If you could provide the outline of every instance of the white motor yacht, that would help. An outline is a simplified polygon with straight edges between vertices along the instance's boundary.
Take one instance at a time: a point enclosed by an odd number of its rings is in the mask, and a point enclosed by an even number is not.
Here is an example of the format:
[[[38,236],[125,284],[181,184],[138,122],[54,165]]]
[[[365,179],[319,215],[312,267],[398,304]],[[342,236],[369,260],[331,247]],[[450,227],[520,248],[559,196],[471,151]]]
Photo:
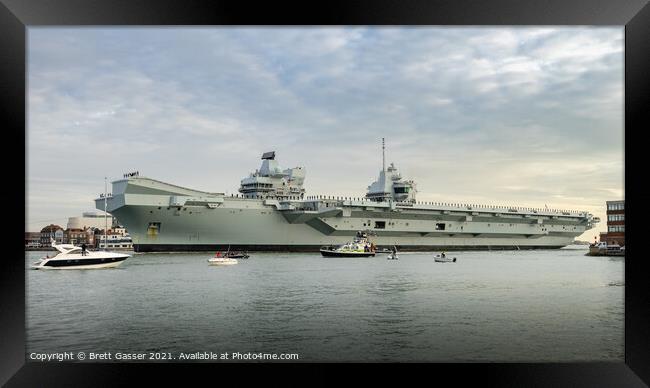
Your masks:
[[[238,264],[238,260],[233,258],[225,257],[216,257],[216,256],[209,259],[208,260],[209,264],[212,265],[229,265]]]
[[[86,251],[82,252],[82,248],[71,244],[57,244],[52,240],[52,245],[59,253],[52,257],[47,256],[42,258],[30,267],[34,269],[93,269],[117,267],[119,265],[130,256],[126,254],[106,251]]]

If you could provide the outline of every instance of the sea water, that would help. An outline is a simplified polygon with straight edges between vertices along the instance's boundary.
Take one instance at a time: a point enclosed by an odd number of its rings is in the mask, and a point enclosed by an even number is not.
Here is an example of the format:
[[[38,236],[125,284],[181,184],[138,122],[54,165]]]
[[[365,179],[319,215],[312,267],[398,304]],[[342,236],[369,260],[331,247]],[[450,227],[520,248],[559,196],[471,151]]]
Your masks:
[[[231,266],[209,266],[209,253],[158,253],[134,254],[118,268],[94,270],[29,270],[29,265],[45,253],[26,251],[26,353],[84,352],[168,354],[176,362],[180,353],[211,353],[298,354],[298,361],[502,362],[624,361],[624,258],[585,256],[585,246],[570,246],[561,250],[503,251],[454,251],[447,254],[458,259],[455,263],[434,263],[434,253],[399,252],[399,260],[386,260],[387,253],[368,258],[326,258],[317,253],[251,253],[251,257]]]

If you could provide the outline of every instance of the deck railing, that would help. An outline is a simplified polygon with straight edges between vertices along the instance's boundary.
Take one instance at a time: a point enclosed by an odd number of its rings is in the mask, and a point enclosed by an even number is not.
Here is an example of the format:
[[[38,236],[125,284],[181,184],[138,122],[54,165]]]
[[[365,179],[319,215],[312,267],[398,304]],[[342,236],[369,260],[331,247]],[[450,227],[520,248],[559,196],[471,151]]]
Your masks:
[[[461,210],[479,210],[495,212],[502,212],[519,213],[523,212],[532,213],[543,213],[561,215],[587,215],[586,211],[549,208],[541,208],[497,205],[469,204],[465,204],[441,202],[420,201],[414,202],[395,202],[399,205],[426,205],[438,207],[454,208]],[[311,200],[338,201],[354,201],[362,205],[379,203],[366,198],[319,195],[306,196],[306,199]]]

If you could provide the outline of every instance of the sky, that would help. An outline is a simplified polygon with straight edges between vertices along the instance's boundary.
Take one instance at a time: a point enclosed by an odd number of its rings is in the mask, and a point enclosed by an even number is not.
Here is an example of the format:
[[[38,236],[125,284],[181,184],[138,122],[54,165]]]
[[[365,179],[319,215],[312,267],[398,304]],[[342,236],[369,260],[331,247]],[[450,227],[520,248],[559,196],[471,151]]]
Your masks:
[[[386,163],[394,162],[404,177],[417,181],[417,200],[587,210],[603,221],[578,239],[591,241],[606,228],[605,201],[624,198],[624,131],[623,121],[624,27],[426,27],[108,28],[28,28],[27,206],[26,231],[36,231],[53,222],[65,227],[68,218],[94,209],[94,200],[104,189],[104,179],[119,180],[124,173],[138,170],[140,175],[190,188],[213,192],[236,193],[241,179],[260,166],[262,152],[274,151],[282,168],[302,166],[306,169],[306,194],[362,197],[381,169],[381,137],[386,139]]]

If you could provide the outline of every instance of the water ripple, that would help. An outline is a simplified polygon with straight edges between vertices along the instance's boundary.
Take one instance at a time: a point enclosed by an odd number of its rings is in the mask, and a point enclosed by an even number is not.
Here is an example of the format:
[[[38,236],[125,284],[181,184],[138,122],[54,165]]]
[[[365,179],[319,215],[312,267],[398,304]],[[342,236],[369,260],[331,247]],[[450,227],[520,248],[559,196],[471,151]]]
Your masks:
[[[208,267],[202,254],[156,254],[134,255],[117,270],[91,271],[27,271],[27,351],[88,351],[155,352],[238,351],[299,352],[303,361],[492,361],[553,362],[623,360],[624,305],[624,260],[595,260],[578,250],[555,251],[485,252],[458,252],[459,261],[453,265],[436,265],[428,253],[405,254],[399,261],[375,260],[327,260],[317,255],[257,253],[234,267]],[[40,253],[28,252],[25,261],[27,267]]]

